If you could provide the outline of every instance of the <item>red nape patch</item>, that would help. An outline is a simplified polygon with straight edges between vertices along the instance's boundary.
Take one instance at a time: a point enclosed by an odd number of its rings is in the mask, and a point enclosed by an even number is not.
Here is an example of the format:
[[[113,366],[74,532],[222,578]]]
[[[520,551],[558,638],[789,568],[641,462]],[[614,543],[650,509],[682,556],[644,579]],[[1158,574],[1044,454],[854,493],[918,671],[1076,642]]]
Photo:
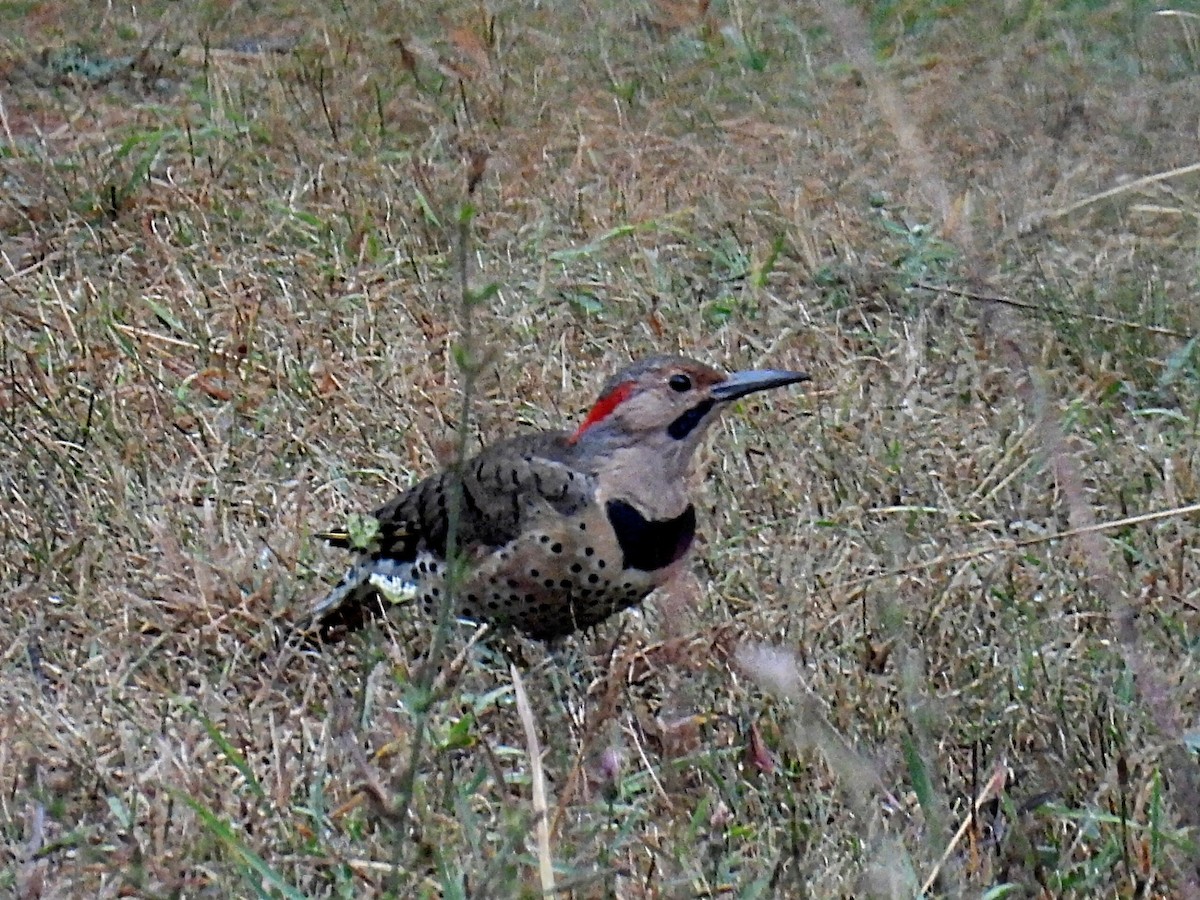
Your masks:
[[[568,441],[572,444],[576,443],[587,430],[592,426],[608,417],[615,408],[631,396],[636,386],[635,381],[621,383],[599,399],[590,411],[585,419]]]

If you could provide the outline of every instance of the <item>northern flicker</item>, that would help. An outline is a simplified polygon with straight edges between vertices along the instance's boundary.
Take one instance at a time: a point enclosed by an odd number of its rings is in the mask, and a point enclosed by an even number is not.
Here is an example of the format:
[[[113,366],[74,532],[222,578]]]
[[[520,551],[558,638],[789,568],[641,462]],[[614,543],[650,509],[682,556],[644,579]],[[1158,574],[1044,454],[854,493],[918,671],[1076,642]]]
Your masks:
[[[446,590],[447,546],[452,504],[458,502],[456,544],[463,567],[454,587],[454,613],[464,619],[513,627],[535,638],[550,639],[592,626],[639,602],[676,572],[693,541],[697,517],[687,494],[689,463],[706,430],[732,401],[751,393],[808,380],[803,372],[752,369],[728,375],[705,364],[680,356],[657,356],[634,363],[611,378],[577,430],[531,433],[494,444],[461,465],[430,476],[377,510],[369,543],[336,588],[312,608],[315,620],[358,624],[365,607],[378,603],[379,588],[392,597],[399,593],[418,599],[427,612],[437,610]],[[319,535],[332,544],[352,549],[350,534],[345,531]]]

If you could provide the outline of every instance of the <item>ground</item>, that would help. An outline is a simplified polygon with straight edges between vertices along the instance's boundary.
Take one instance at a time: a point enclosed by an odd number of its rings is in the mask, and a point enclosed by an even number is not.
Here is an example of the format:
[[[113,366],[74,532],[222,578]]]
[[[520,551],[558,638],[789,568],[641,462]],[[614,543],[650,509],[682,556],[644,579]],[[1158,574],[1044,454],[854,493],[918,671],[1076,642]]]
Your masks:
[[[1142,2],[630,3],[46,3],[1,5],[0,80],[0,638],[0,889],[31,897],[573,896],[1199,896],[1200,458],[1198,115],[1200,18]],[[369,510],[458,452],[508,432],[576,423],[611,370],[650,352],[681,352],[726,367],[805,368],[812,385],[738,403],[697,460],[700,535],[690,573],[635,612],[555,647],[433,623],[407,608],[337,644],[296,644],[291,628],[346,564],[313,533]]]

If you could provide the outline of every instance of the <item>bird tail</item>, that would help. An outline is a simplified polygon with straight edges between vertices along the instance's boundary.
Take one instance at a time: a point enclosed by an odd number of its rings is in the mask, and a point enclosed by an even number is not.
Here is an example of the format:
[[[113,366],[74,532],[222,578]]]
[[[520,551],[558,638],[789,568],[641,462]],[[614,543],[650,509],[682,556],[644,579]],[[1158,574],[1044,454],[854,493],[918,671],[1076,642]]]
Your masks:
[[[371,560],[362,560],[351,567],[344,575],[337,586],[325,596],[313,604],[310,612],[315,619],[323,619],[350,601],[366,599],[367,595],[374,590],[369,584]],[[370,587],[370,591],[363,590]]]
[[[412,600],[418,593],[417,586],[411,579],[412,564],[386,558],[364,557],[352,566],[333,590],[312,605],[310,612],[312,621],[322,631],[356,630],[364,625],[368,619],[383,615],[388,606],[401,604]]]

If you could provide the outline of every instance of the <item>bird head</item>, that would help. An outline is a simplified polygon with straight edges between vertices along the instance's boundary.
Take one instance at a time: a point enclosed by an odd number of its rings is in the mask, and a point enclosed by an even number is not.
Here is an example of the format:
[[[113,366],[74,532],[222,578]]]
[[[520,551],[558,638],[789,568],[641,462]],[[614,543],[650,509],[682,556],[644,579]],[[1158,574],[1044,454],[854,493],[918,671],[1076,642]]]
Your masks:
[[[808,380],[810,376],[801,372],[781,370],[745,370],[728,375],[703,363],[680,356],[655,356],[632,364],[612,377],[580,426],[568,441],[580,447],[618,447],[640,445],[661,452],[665,457],[688,458],[708,427],[732,401],[755,392],[784,386]]]

